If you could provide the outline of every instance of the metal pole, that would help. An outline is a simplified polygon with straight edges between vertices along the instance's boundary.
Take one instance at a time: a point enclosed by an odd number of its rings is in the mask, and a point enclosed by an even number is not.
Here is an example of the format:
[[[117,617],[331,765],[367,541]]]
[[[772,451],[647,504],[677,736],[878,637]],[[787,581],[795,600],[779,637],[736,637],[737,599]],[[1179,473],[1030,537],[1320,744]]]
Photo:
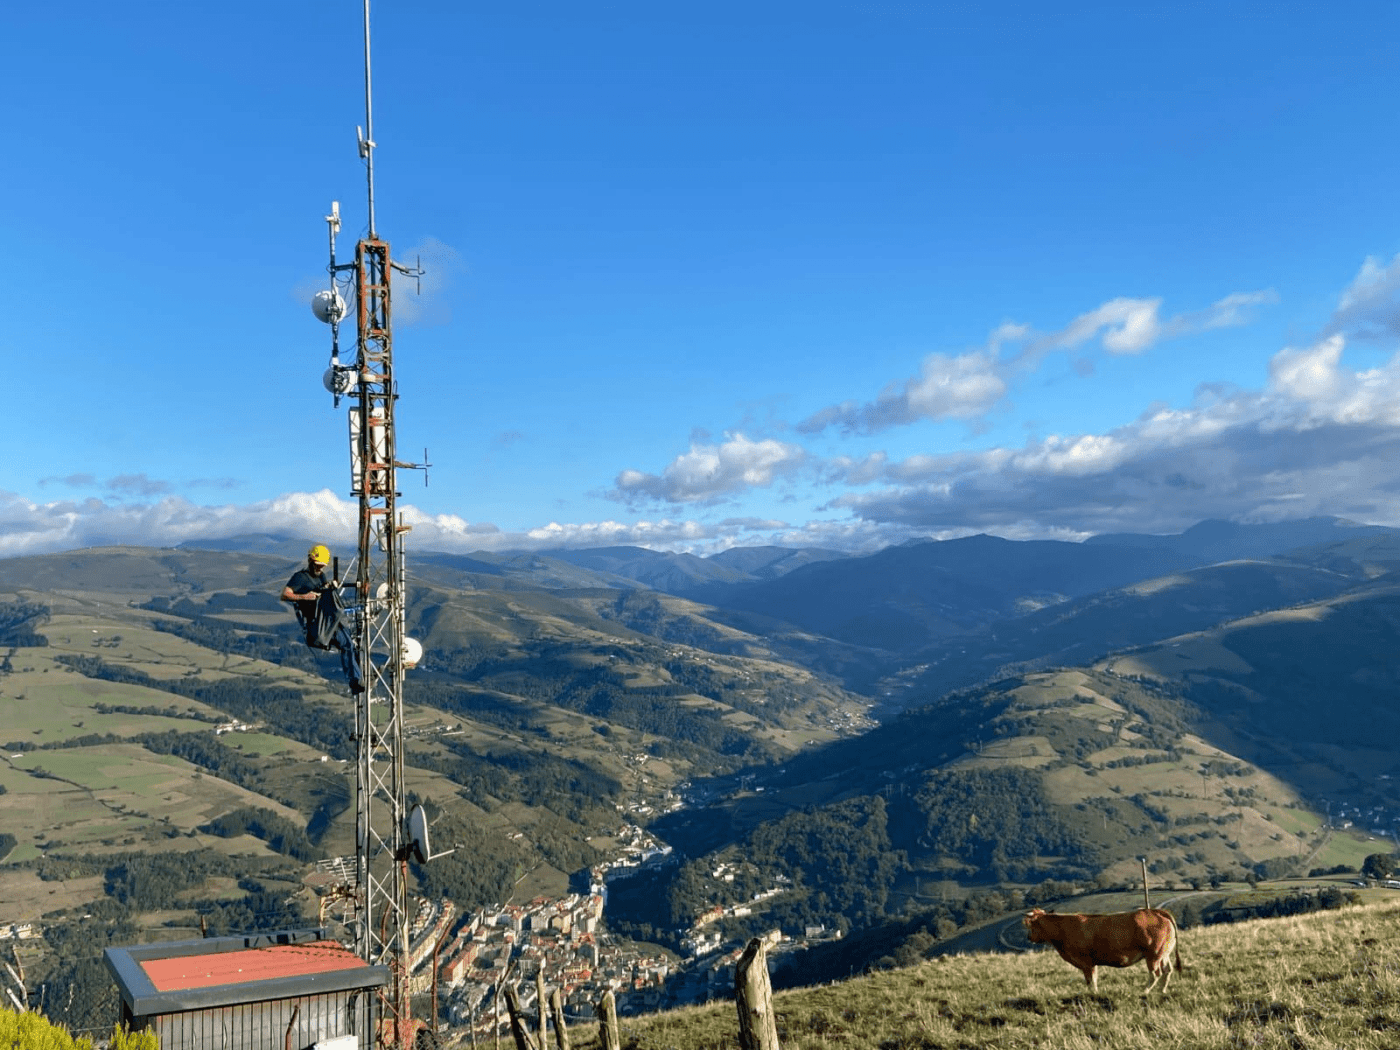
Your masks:
[[[375,215],[373,165],[373,150],[375,146],[373,134],[370,28],[370,0],[364,0],[364,45],[366,122],[364,146],[364,154],[367,172],[368,202],[368,235],[371,240],[377,239]]]

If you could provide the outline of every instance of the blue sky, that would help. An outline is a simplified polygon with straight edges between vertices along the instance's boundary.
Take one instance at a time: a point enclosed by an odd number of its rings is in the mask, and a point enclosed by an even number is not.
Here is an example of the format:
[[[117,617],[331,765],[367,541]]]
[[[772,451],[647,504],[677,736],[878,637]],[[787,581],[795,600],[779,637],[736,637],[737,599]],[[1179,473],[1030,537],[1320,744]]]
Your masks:
[[[377,219],[397,258],[429,268],[420,297],[401,284],[395,297],[400,449],[430,451],[430,484],[403,476],[417,546],[463,551],[627,543],[700,552],[759,542],[866,549],[921,536],[1079,537],[1100,531],[1178,531],[1207,516],[1262,521],[1324,513],[1400,525],[1400,195],[1397,191],[1400,6],[1389,3],[1059,4],[790,2],[474,4],[380,0],[373,6]],[[358,3],[76,2],[10,11],[6,31],[8,277],[0,294],[12,447],[0,485],[0,555],[275,531],[348,542],[353,524],[345,419],[320,386],[330,337],[306,305],[324,279],[327,208],[341,201],[343,259],[366,221],[354,127],[365,122]]]

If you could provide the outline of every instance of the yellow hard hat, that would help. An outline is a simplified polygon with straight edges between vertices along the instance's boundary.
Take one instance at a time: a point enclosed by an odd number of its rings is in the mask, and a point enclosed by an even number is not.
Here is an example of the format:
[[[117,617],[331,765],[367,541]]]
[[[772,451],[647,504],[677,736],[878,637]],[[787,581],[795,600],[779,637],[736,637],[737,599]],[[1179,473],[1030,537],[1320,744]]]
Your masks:
[[[329,549],[324,545],[319,544],[310,548],[308,555],[310,561],[322,564],[328,564],[331,560],[331,555]]]

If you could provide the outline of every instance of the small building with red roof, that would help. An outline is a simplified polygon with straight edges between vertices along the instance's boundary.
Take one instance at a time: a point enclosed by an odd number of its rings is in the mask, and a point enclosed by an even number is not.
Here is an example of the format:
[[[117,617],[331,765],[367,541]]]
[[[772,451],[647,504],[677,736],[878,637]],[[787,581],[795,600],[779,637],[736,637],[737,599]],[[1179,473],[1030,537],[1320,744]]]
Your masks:
[[[133,1029],[150,1029],[158,1036],[162,1050],[306,1050],[373,1050],[379,1016],[379,989],[388,983],[388,968],[369,964],[320,930],[299,930],[105,949],[105,960],[121,994],[123,1021]]]

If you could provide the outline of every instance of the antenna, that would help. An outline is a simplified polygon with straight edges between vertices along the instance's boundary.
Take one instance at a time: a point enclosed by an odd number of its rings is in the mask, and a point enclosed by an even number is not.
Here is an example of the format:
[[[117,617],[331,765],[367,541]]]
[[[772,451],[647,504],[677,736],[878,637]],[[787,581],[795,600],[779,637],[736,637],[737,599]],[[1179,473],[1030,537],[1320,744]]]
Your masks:
[[[377,239],[375,216],[375,206],[373,164],[373,150],[376,146],[373,137],[370,14],[370,0],[364,0],[364,10],[363,23],[364,28],[365,102],[366,121],[364,134],[360,135],[360,154],[365,161],[367,178],[368,236],[371,241]]]

